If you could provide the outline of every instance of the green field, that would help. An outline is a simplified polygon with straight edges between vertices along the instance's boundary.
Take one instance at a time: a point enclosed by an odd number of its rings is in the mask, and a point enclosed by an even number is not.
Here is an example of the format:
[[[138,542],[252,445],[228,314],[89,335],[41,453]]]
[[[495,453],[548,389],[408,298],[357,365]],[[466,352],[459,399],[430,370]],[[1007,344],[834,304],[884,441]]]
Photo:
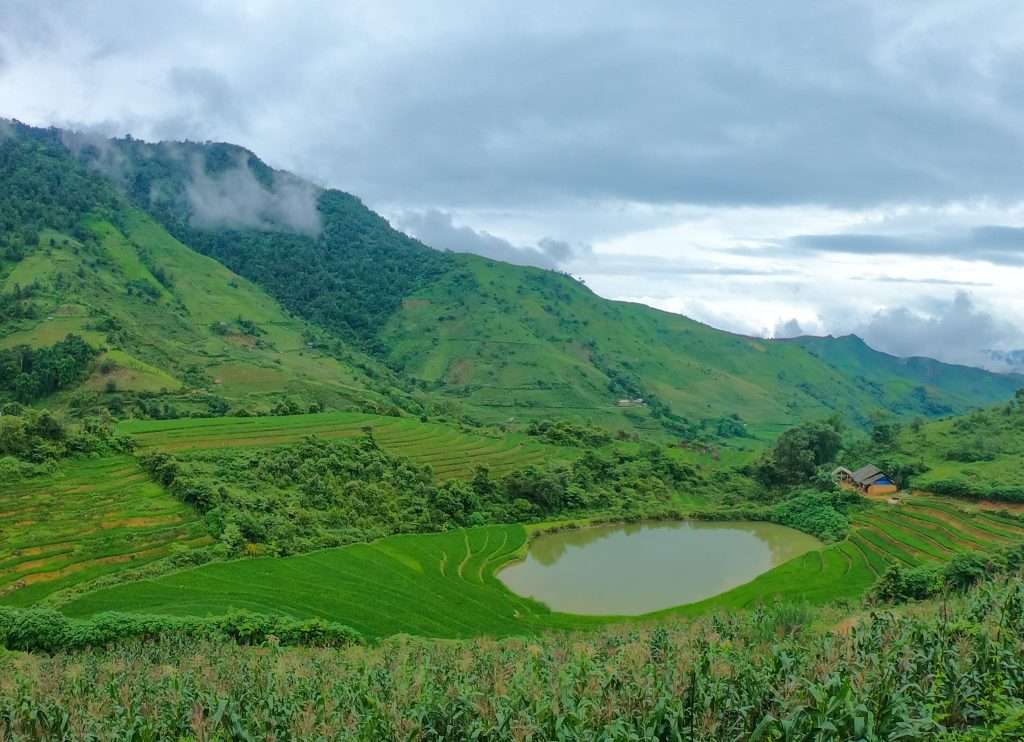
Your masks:
[[[988,499],[1019,504],[1024,503],[1024,468],[1020,465],[1024,457],[1024,406],[1020,400],[988,409],[975,411],[971,414],[905,427],[891,446],[877,452],[877,458],[891,460],[915,467],[919,472],[912,476],[910,485],[913,489],[945,495],[980,500]]]
[[[527,540],[526,528],[515,526],[490,526],[441,534],[395,536],[371,543],[280,559],[254,559],[214,564],[150,580],[88,593],[64,607],[70,615],[85,616],[109,610],[176,615],[209,615],[240,609],[305,617],[321,617],[348,624],[372,637],[403,633],[452,638],[530,633],[553,628],[584,628],[614,621],[631,620],[620,617],[587,617],[553,613],[539,603],[511,594],[494,575],[501,566],[521,554]],[[1024,539],[1024,526],[992,514],[964,512],[943,504],[913,499],[898,507],[878,506],[856,517],[850,537],[838,544],[808,553],[730,591],[701,602],[651,614],[646,618],[700,614],[720,608],[738,609],[783,599],[818,604],[862,595],[889,564],[916,564],[945,560],[960,552],[994,547]]]
[[[545,445],[523,434],[516,434],[494,437],[464,432],[442,424],[422,423],[417,420],[358,413],[332,412],[306,415],[274,417],[187,419],[159,421],[129,421],[119,425],[119,431],[133,436],[143,449],[157,449],[171,452],[236,447],[267,447],[297,442],[306,436],[315,435],[325,439],[355,438],[369,428],[380,446],[389,454],[406,457],[421,465],[429,465],[440,480],[471,476],[477,466],[486,466],[495,477],[517,468],[558,460],[571,460],[577,453],[575,449]]]
[[[23,481],[16,485],[0,484],[0,603],[28,605],[55,591],[110,573],[169,555],[174,545],[195,546],[210,542],[205,527],[192,510],[152,483],[131,456],[77,460],[71,471]]]

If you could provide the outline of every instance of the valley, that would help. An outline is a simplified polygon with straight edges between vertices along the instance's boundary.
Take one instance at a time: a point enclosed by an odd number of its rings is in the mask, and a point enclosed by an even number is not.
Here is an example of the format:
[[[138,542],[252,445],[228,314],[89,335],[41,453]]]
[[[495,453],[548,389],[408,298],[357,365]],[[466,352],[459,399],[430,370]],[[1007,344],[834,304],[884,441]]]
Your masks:
[[[834,637],[877,675],[883,651],[857,642],[952,632],[937,605],[972,605],[977,623],[991,629],[996,595],[1012,614],[1024,582],[1023,376],[879,352],[857,336],[768,339],[725,332],[681,315],[600,297],[571,275],[431,247],[399,231],[355,197],[272,168],[247,149],[229,144],[93,138],[13,123],[0,141],[0,477],[0,666],[37,685],[41,667],[102,663],[121,652],[179,666],[190,642],[234,668],[323,661],[348,666],[339,694],[364,692],[359,682],[430,684],[403,665],[407,657],[465,651],[459,670],[504,687],[506,651],[535,657],[537,673],[550,672],[551,657],[606,658],[609,677],[655,682],[637,670],[680,651],[676,688],[637,692],[667,708],[686,694],[691,739],[703,682],[725,685],[707,659],[729,656],[748,674],[764,656],[792,657],[808,678],[814,666],[836,665]],[[12,687],[0,673],[0,736],[32,727],[6,699]],[[871,497],[837,475],[869,466],[892,485]],[[221,214],[217,198],[252,193],[257,212]],[[377,725],[361,738],[384,738],[397,727],[363,710]],[[750,739],[774,721],[735,721]],[[480,719],[479,697],[453,716]],[[181,726],[154,720],[149,739]],[[736,696],[762,697],[754,680]],[[192,700],[204,716],[220,702]],[[902,716],[889,731],[915,725]]]

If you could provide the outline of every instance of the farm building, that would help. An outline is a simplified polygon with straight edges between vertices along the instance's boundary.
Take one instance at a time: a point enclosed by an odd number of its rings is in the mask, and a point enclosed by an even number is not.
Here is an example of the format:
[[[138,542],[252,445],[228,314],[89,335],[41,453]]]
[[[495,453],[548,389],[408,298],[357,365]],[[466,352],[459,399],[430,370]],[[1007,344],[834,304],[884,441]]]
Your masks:
[[[837,481],[856,488],[868,495],[883,495],[897,492],[898,488],[892,480],[875,465],[867,465],[853,472],[845,467],[839,467],[832,472],[833,478]]]

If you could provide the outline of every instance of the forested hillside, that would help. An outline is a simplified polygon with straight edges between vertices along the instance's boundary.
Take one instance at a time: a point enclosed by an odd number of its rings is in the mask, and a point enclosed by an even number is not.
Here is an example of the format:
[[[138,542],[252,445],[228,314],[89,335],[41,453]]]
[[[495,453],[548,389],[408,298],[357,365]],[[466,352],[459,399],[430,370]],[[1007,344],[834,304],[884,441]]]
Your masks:
[[[176,240],[147,214],[130,206],[108,179],[76,161],[58,132],[21,128],[0,142],[0,179],[5,185],[0,200],[0,399],[32,404],[58,393],[57,403],[80,408],[105,406],[114,413],[153,417],[268,410],[285,403],[292,412],[331,405],[382,411],[400,404],[417,408],[408,396],[393,387],[394,377],[384,366],[286,311],[258,287]]]
[[[305,406],[314,403],[350,407],[370,404],[415,412],[430,408],[486,423],[519,423],[553,417],[595,422],[609,428],[645,429],[687,438],[765,438],[799,421],[836,413],[861,426],[883,411],[909,417],[954,414],[1009,398],[1024,379],[920,359],[903,360],[876,352],[854,337],[771,341],[724,333],[681,316],[601,298],[567,275],[432,249],[401,233],[350,194],[325,189],[269,167],[249,151],[228,144],[146,143],[130,138],[111,140],[14,125],[3,143],[3,178],[13,184],[0,203],[4,231],[2,345],[51,346],[73,332],[106,353],[98,361],[108,371],[77,382],[94,391],[131,387],[157,395],[196,388],[233,399],[289,391]]]

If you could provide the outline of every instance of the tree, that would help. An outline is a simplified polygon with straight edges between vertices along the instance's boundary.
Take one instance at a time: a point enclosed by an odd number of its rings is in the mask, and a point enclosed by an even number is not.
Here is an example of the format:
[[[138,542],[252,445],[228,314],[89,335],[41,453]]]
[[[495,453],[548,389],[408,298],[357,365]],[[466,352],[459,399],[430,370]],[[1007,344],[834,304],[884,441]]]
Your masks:
[[[785,431],[779,438],[773,448],[755,467],[755,475],[764,485],[773,486],[807,483],[813,480],[819,467],[833,461],[841,448],[842,438],[834,420],[806,423]]]

